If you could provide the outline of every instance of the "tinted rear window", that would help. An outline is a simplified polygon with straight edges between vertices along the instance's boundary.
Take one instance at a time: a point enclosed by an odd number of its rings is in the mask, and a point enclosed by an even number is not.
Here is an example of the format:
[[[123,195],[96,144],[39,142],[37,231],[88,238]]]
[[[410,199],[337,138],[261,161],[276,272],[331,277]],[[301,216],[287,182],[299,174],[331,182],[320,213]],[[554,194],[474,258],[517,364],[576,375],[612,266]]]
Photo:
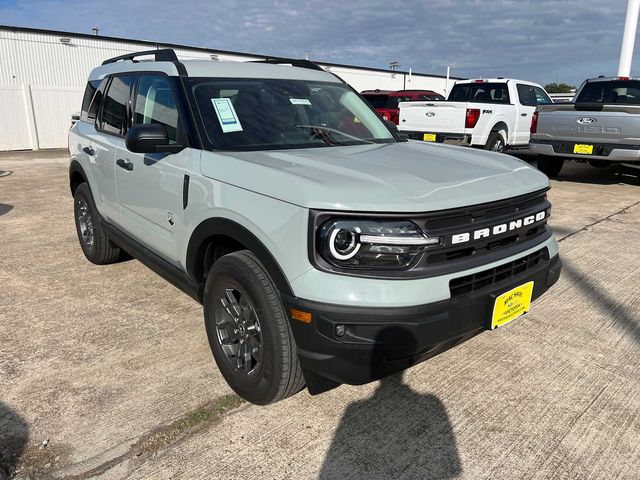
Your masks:
[[[546,93],[542,88],[536,86],[523,84],[517,84],[517,90],[519,98],[521,105],[526,106],[533,106],[549,104],[553,103]]]
[[[387,95],[379,94],[366,94],[362,96],[375,108],[377,109],[392,108],[396,107],[389,107],[390,102],[394,101],[393,97]],[[395,103],[397,107],[397,99]]]
[[[101,129],[107,132],[117,134],[125,134],[127,126],[127,112],[130,93],[130,90],[135,80],[134,76],[123,75],[113,77],[105,97],[101,115]]]
[[[610,81],[599,81],[589,82],[585,85],[576,99],[576,103],[595,103],[618,104],[631,104],[636,105],[640,104],[640,81],[636,80],[612,80]]]
[[[508,89],[506,83],[472,83],[470,84],[458,84],[453,87],[449,95],[448,101],[482,103],[491,103],[510,104]]]

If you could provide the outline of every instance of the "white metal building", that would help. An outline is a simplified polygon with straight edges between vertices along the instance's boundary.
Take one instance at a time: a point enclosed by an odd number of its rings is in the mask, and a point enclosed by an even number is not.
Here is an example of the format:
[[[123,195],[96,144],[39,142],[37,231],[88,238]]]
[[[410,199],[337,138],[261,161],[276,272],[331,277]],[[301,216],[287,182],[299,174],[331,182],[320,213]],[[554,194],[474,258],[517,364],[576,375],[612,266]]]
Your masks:
[[[57,148],[66,147],[67,136],[71,115],[79,110],[89,71],[106,59],[127,53],[158,48],[173,48],[179,58],[231,61],[263,60],[265,56],[178,45],[75,33],[16,27],[0,26],[0,127],[0,151]],[[322,67],[338,75],[359,91],[371,89],[391,90],[410,89],[429,89],[445,94],[455,79],[447,80],[445,76],[420,74],[343,65],[319,62]]]

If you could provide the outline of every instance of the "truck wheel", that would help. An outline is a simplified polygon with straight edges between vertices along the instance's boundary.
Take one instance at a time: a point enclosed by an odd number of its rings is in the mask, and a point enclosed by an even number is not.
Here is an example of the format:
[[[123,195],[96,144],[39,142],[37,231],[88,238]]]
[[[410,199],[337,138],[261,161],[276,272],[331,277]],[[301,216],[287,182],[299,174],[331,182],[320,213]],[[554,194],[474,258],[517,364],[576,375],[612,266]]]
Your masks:
[[[552,157],[543,155],[539,155],[537,161],[537,168],[551,178],[556,177],[560,172],[563,166],[564,162],[564,158]]]
[[[91,192],[87,183],[82,183],[77,188],[74,194],[74,213],[76,229],[81,248],[86,258],[91,262],[95,264],[101,265],[113,263],[119,260],[121,253],[120,248],[112,243],[107,236],[101,224],[101,221],[93,200]]]
[[[503,153],[505,152],[506,148],[505,140],[501,132],[495,131],[490,134],[484,149],[496,152]]]
[[[305,386],[289,321],[272,280],[257,258],[248,249],[225,255],[215,262],[207,277],[204,296],[204,313],[207,335],[214,358],[225,380],[237,394],[252,403],[262,405],[277,402],[299,392]]]

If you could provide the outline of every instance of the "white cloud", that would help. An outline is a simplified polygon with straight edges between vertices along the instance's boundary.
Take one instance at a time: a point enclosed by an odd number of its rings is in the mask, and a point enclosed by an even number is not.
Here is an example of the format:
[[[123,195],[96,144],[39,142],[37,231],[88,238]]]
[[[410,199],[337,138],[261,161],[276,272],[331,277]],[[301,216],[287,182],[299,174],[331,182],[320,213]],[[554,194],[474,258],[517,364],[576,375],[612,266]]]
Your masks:
[[[0,17],[5,24],[87,32],[96,24],[104,35],[145,39],[283,56],[303,57],[305,50],[311,51],[311,59],[383,67],[391,61],[398,61],[403,69],[443,74],[447,64],[453,66],[453,74],[463,76],[512,76],[545,82],[557,80],[578,83],[586,77],[601,74],[615,74],[626,6],[626,0],[611,0],[605,4],[600,0],[531,1],[443,0],[390,2],[386,0],[354,1],[335,0],[313,1],[278,0],[273,2],[254,0],[245,1],[143,0],[135,2],[120,0],[99,3],[76,0],[57,1],[21,0],[0,6]]]

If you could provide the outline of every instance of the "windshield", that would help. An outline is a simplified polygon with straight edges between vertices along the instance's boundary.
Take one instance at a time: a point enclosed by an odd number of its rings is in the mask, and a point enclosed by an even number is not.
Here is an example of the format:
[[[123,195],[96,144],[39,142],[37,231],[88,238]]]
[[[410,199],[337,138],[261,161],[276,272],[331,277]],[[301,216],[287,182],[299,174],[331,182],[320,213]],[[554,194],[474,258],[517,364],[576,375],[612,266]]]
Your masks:
[[[596,81],[586,83],[580,92],[575,103],[595,103],[618,104],[632,104],[636,105],[640,104],[640,81],[634,80],[613,80],[609,81]]]
[[[187,80],[201,120],[201,126],[214,149],[247,150],[318,147],[379,143],[390,143],[396,141],[389,129],[360,97],[345,85],[339,83],[273,79],[243,79],[193,78]]]

